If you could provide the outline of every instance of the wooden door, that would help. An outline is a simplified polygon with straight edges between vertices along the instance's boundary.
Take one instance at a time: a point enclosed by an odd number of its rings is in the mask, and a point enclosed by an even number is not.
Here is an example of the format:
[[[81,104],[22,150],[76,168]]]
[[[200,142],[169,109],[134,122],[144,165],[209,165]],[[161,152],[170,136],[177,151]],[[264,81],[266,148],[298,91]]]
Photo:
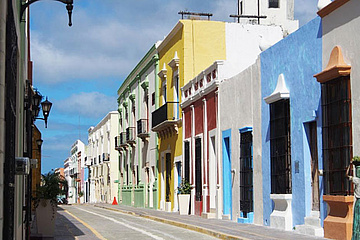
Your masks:
[[[166,153],[166,202],[170,202],[171,200],[171,192],[170,188],[171,184],[171,153]]]
[[[312,183],[311,181],[312,187],[312,210],[315,211],[319,211],[320,209],[320,204],[319,197],[320,199],[319,192],[319,177],[318,162],[318,158],[317,137],[317,129],[316,122],[312,122],[309,124],[310,132],[310,143],[311,163],[311,169]]]

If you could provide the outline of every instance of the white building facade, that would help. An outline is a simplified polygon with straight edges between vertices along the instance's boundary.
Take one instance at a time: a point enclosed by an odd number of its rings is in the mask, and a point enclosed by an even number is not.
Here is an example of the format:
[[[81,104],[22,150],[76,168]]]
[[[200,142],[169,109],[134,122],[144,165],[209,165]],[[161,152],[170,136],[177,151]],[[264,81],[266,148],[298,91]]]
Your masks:
[[[112,111],[107,114],[95,127],[90,127],[88,131],[88,145],[87,154],[88,152],[87,160],[89,167],[89,177],[90,187],[89,185],[90,194],[89,199],[91,203],[111,203],[115,200],[118,201],[118,193],[117,184],[119,176],[119,172],[118,153],[115,149],[115,143],[114,139],[118,132],[118,112]]]
[[[69,204],[78,203],[83,203],[84,201],[83,197],[84,191],[84,184],[83,175],[84,177],[83,169],[85,165],[85,147],[84,143],[80,140],[76,140],[74,144],[72,145],[70,153],[69,162],[69,169],[70,181],[68,181],[69,188],[68,201]]]

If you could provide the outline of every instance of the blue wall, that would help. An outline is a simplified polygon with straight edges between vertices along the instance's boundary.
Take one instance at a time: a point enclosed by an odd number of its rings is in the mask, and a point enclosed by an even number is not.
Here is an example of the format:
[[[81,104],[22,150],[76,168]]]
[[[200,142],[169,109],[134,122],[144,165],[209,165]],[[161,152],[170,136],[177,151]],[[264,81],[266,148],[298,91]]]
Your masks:
[[[275,89],[279,75],[283,72],[286,84],[290,92],[291,143],[292,179],[292,198],[293,222],[294,226],[304,223],[304,217],[310,215],[312,199],[310,153],[308,144],[307,129],[307,122],[313,121],[317,121],[319,169],[322,169],[322,158],[321,121],[320,102],[321,86],[312,75],[321,72],[322,66],[322,56],[321,19],[317,17],[292,34],[265,51],[261,53],[261,89],[262,99],[270,95]],[[261,108],[262,144],[263,193],[264,199],[263,205],[264,209],[264,225],[270,225],[270,215],[273,209],[273,203],[270,198],[271,187],[270,162],[270,138],[269,106],[263,99]],[[299,170],[295,172],[295,162],[298,162]],[[320,179],[320,190],[322,193],[322,179]],[[319,208],[324,208],[322,204]]]

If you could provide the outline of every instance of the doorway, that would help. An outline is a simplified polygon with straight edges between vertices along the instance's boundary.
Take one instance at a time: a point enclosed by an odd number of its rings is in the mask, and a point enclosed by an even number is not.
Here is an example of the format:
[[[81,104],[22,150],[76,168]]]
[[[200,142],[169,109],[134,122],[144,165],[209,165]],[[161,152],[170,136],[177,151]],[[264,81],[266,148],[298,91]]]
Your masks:
[[[171,202],[171,192],[170,188],[171,184],[171,153],[166,153],[166,202]]]
[[[317,137],[317,126],[315,121],[309,123],[309,133],[310,137],[309,141],[311,158],[311,176],[312,196],[312,211],[319,211],[320,209],[320,204],[319,197],[320,199],[319,190],[319,177],[318,162],[318,158]]]
[[[223,132],[223,215],[225,215],[231,218],[232,212],[232,182],[231,163],[231,146],[230,148],[231,140],[230,142],[231,134],[231,130],[228,130]]]
[[[202,208],[202,165],[201,160],[202,162],[201,147],[201,138],[197,138],[196,140],[195,138],[195,214],[201,216]]]
[[[252,138],[252,131],[245,131],[240,133],[240,209],[243,218],[248,218],[248,214],[253,212],[253,166],[252,147],[253,143]]]

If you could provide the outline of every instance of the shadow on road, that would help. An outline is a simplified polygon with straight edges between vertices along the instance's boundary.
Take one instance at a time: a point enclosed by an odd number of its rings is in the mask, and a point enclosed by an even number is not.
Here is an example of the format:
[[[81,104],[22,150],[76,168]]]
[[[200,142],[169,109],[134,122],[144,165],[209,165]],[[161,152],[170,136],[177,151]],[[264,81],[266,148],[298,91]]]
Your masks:
[[[57,214],[58,212],[57,217],[55,225],[55,239],[67,240],[74,239],[79,236],[85,235],[83,231],[82,231],[75,225],[73,225],[77,223],[81,224],[74,218],[70,215],[66,213],[64,209],[59,206],[58,209]]]

